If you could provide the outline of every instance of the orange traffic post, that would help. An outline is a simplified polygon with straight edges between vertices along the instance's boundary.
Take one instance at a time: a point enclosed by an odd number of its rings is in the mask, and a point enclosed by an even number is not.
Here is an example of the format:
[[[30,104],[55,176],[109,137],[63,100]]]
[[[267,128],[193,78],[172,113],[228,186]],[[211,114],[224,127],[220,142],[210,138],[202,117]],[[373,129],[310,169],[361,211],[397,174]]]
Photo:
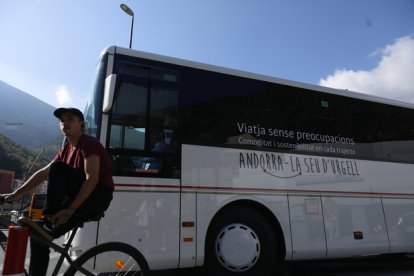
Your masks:
[[[28,237],[29,231],[28,227],[16,226],[9,226],[9,233],[7,241],[6,249],[3,268],[3,275],[25,275],[24,268]]]

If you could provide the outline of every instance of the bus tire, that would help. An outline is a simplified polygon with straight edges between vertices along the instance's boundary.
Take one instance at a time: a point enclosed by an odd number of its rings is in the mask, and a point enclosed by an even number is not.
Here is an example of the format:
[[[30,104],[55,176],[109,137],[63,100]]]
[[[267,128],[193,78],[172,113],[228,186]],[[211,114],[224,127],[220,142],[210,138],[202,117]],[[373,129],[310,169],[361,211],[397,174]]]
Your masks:
[[[279,261],[276,234],[271,227],[262,214],[250,208],[243,206],[232,206],[216,218],[212,223],[206,239],[205,266],[210,275],[228,275],[253,276],[275,275]]]

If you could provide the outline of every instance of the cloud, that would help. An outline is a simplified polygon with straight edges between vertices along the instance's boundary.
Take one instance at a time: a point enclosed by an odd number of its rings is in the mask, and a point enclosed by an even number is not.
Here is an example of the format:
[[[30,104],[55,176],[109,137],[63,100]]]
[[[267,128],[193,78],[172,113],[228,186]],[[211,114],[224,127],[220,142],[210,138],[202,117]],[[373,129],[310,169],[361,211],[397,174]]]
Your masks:
[[[70,95],[69,91],[65,85],[60,85],[62,86],[58,86],[56,89],[55,95],[58,102],[60,106],[62,106],[67,105],[72,103],[72,99]]]
[[[333,74],[319,81],[319,85],[340,89],[346,89],[401,101],[406,102],[414,103],[414,37],[408,36],[396,39],[394,43],[374,52],[373,55],[381,55],[380,63],[370,71],[357,71],[344,69],[336,70]]]

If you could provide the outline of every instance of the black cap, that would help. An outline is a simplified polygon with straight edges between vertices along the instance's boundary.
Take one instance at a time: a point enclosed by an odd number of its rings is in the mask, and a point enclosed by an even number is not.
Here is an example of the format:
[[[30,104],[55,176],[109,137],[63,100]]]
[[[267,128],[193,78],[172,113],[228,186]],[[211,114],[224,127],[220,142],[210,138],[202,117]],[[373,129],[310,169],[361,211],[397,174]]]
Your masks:
[[[84,121],[84,117],[82,112],[79,110],[75,108],[59,108],[55,110],[53,114],[55,114],[53,115],[59,119],[60,119],[63,113],[66,112],[71,113],[75,115],[81,119],[83,121]]]

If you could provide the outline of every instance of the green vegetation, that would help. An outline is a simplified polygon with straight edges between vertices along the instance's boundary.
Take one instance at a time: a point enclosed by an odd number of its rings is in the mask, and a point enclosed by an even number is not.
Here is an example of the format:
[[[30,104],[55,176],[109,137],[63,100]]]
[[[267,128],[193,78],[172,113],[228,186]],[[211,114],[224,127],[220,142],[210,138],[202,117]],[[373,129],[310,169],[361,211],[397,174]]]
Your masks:
[[[15,172],[15,178],[20,179],[24,177],[28,170],[32,165],[40,151],[41,150],[33,150],[20,145],[11,140],[4,135],[0,134],[0,169],[9,170]],[[44,146],[44,150],[36,162],[33,166],[31,173],[32,173],[46,165],[47,165],[54,156],[50,157],[52,154],[56,154],[58,147],[51,145]]]

